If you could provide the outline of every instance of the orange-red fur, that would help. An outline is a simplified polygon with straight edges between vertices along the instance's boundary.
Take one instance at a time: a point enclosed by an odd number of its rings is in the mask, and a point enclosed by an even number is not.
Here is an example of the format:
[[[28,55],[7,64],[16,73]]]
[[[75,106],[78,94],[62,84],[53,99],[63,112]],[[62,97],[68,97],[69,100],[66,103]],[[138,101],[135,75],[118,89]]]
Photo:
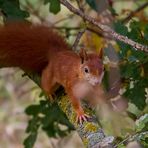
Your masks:
[[[12,23],[5,26],[1,26],[0,29],[0,66],[14,66],[19,67],[25,70],[29,70],[37,72],[41,72],[42,69],[47,65],[49,58],[48,56],[60,50],[66,50],[70,48],[68,46],[62,37],[56,33],[51,29],[44,26],[30,26],[29,24],[21,23]]]
[[[52,94],[55,89],[57,84],[59,84],[63,86],[68,94],[80,120],[85,118],[83,109],[80,104],[80,101],[73,92],[73,86],[77,83],[85,81],[82,66],[88,66],[93,76],[99,77],[102,73],[103,69],[102,63],[98,55],[94,54],[86,54],[82,49],[82,53],[79,55],[72,51],[61,36],[57,33],[47,27],[43,26],[32,26],[27,24],[21,23],[12,23],[14,24],[9,24],[3,27],[0,27],[0,66],[9,67],[19,67],[25,70],[30,71],[37,72],[41,73],[41,85],[43,89],[48,95]],[[82,59],[85,64],[82,64]]]

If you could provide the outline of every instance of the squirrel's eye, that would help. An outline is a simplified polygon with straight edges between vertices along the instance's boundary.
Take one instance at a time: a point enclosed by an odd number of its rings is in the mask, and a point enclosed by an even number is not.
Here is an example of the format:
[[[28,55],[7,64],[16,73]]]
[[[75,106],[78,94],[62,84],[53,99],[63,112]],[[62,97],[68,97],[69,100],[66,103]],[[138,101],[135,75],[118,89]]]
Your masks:
[[[88,73],[89,72],[88,68],[86,68],[84,69],[85,73]]]

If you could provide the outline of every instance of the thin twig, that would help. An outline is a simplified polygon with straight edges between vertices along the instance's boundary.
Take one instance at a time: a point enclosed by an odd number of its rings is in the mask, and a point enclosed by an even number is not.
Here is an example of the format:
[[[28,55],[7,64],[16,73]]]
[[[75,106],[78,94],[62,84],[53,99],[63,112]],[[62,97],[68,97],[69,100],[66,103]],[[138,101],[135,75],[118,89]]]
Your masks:
[[[116,148],[120,145],[126,143],[124,142],[132,141],[137,139],[137,137],[143,136],[148,134],[148,131],[144,131],[144,132],[134,134],[134,135],[127,136],[127,138],[126,138],[122,141],[114,146],[114,148]]]
[[[81,11],[84,12],[84,7],[82,5],[82,0],[76,0],[78,6]]]
[[[84,30],[79,31],[76,38],[72,47],[73,50],[75,50],[80,40],[86,29],[82,29]]]
[[[67,26],[51,26],[52,28],[60,30],[80,30],[81,28],[82,27],[77,27],[73,26],[75,27]]]
[[[107,39],[112,40],[112,38],[107,34],[102,33],[102,32],[97,29],[95,29],[91,27],[87,26],[86,29],[87,30],[92,32],[96,34],[101,37],[103,37]],[[49,26],[51,27],[58,30],[79,30],[83,28],[81,27],[73,26],[75,27],[67,26]]]
[[[130,45],[137,50],[137,49],[143,51],[148,52],[148,47],[136,42],[130,39],[126,36],[121,35],[117,33],[108,26],[100,23],[98,22],[93,18],[85,14],[81,11],[77,9],[73,6],[66,0],[60,0],[60,2],[72,12],[81,17],[90,23],[98,27],[103,31],[106,33],[108,33],[111,37],[115,39],[123,42]]]
[[[148,6],[148,2],[145,3],[139,7],[135,10],[130,13],[127,17],[122,20],[123,23],[125,23],[129,21],[134,15],[144,9]]]

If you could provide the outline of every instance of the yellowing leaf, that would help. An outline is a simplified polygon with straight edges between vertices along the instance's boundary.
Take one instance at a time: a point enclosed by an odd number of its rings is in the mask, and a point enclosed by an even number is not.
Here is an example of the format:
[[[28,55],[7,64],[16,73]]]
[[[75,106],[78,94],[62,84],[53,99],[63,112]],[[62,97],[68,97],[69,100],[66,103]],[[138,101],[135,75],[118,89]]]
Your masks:
[[[105,42],[104,38],[100,37],[99,36],[95,34],[90,32],[86,32],[86,34],[85,32],[82,38],[81,43],[86,47],[91,50],[97,51],[99,53],[101,48],[104,48],[105,46]]]

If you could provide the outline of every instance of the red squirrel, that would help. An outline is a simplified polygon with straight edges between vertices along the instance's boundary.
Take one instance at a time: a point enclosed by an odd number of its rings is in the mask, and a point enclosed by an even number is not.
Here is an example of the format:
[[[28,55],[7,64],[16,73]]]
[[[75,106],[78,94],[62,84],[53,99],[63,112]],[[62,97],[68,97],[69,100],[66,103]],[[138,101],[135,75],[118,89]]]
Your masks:
[[[89,84],[92,88],[100,84],[103,76],[103,64],[101,59],[102,55],[101,52],[99,55],[92,53],[88,54],[83,48],[78,54],[74,52],[71,48],[61,36],[51,28],[40,25],[41,26],[32,26],[28,24],[20,23],[11,23],[0,27],[0,67],[18,67],[26,71],[41,73],[41,86],[43,90],[44,90],[46,94],[51,95],[55,91],[57,83],[63,86],[77,114],[77,118],[78,122],[86,120],[88,116],[84,113],[83,109],[80,103],[80,98],[75,94],[73,89],[77,84],[82,83]]]

